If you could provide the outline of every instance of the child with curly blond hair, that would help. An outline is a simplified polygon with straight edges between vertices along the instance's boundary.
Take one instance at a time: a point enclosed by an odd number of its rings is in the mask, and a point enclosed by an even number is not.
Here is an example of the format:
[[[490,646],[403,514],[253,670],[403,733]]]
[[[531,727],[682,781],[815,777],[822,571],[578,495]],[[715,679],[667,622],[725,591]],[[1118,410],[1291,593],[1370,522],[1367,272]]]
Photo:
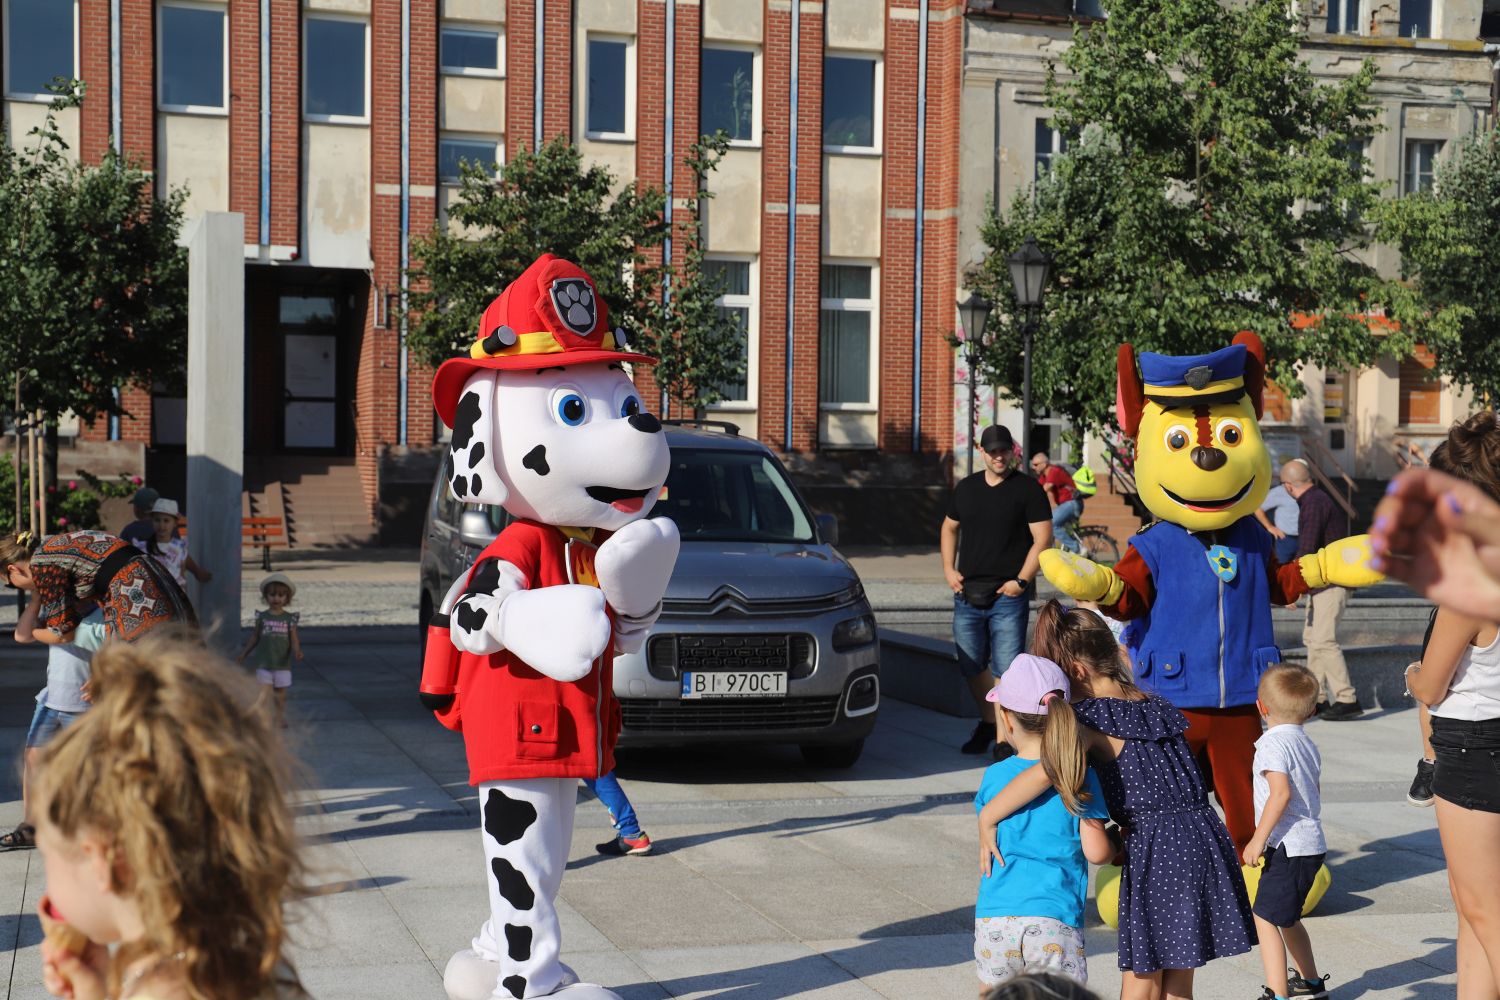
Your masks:
[[[94,658],[94,708],[56,738],[42,757],[37,785],[37,843],[45,865],[48,893],[38,904],[48,935],[42,946],[44,985],[54,994],[85,1000],[122,996],[138,1000],[246,1000],[302,994],[301,987],[283,952],[288,941],[284,901],[302,888],[303,872],[287,796],[290,789],[288,757],[255,703],[254,685],[200,646],[179,639],[152,637],[135,644],[110,643]]]

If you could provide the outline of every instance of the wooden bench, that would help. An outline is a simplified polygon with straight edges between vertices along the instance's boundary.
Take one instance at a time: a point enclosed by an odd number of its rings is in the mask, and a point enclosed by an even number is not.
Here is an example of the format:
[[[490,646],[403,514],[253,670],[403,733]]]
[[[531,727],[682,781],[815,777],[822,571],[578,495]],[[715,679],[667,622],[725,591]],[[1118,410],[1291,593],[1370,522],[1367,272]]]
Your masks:
[[[283,517],[263,517],[243,516],[242,521],[242,547],[259,547],[262,551],[262,566],[265,571],[271,571],[271,548],[276,547],[288,547]],[[179,530],[185,538],[187,531],[187,518],[183,515],[179,520]]]

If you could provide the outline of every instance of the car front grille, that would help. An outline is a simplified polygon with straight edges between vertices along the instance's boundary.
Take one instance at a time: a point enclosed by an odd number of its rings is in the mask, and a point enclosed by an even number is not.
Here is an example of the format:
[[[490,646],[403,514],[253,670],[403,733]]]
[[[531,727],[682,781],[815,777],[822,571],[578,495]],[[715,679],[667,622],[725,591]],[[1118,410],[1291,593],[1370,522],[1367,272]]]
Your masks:
[[[816,660],[816,643],[811,635],[796,633],[751,633],[738,635],[704,634],[668,635],[652,636],[647,649],[647,667],[652,676],[661,680],[678,680],[684,671],[705,671],[762,670],[787,671],[790,679],[806,678],[813,672]]]
[[[624,726],[627,731],[641,733],[710,733],[719,731],[812,729],[826,727],[836,720],[840,695],[795,699],[720,699],[700,701],[658,700],[622,700]]]

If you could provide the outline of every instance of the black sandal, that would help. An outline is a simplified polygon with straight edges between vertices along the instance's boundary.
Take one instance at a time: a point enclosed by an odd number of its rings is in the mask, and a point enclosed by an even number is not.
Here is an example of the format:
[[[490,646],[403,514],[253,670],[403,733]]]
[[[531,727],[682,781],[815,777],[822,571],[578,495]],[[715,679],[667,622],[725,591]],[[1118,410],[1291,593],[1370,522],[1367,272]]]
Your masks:
[[[35,848],[35,828],[32,824],[22,823],[11,831],[0,836],[0,852]]]

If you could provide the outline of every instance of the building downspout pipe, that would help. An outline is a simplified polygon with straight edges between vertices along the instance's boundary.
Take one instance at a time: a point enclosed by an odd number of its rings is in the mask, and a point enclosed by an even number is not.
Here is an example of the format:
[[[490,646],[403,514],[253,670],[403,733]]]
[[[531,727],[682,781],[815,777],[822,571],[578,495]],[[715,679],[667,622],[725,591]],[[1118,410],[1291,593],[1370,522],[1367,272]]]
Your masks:
[[[663,266],[671,266],[673,251],[672,231],[673,219],[674,181],[675,45],[675,16],[676,0],[666,0],[665,49],[664,146],[664,186],[665,194],[664,217],[666,232],[663,247]],[[667,415],[669,402],[666,387],[660,387],[660,410],[663,415]],[[664,304],[671,304],[671,282],[663,282],[662,294]]]
[[[259,8],[260,22],[260,41],[259,52],[260,74],[260,147],[258,245],[263,248],[268,248],[271,241],[270,230],[271,198],[271,104],[270,43],[271,35],[270,0],[260,0]]]
[[[110,115],[111,146],[117,157],[123,157],[122,55],[122,25],[121,0],[110,0]],[[111,390],[115,409],[107,418],[106,436],[109,441],[121,440],[119,409],[121,402],[120,390],[116,386]]]
[[[534,0],[534,19],[535,53],[533,69],[534,79],[534,96],[533,153],[539,152],[543,143],[544,124],[543,119],[543,89],[545,58],[545,0]]]
[[[793,378],[797,207],[798,143],[799,123],[798,112],[799,96],[800,0],[791,0],[790,82],[789,129],[789,182],[787,213],[788,243],[786,273],[786,317],[784,371],[784,450],[789,453],[793,450]]]
[[[399,351],[398,374],[398,445],[405,447],[408,443],[409,350],[407,343],[408,323],[407,319],[408,275],[410,239],[410,126],[411,42],[411,0],[402,0],[401,17],[401,140],[399,264],[400,270],[399,280],[401,313],[398,326]],[[378,286],[375,293],[382,294]]]
[[[923,343],[924,275],[925,202],[925,155],[927,84],[928,24],[929,0],[921,0],[919,7],[919,31],[917,118],[915,173],[914,288],[913,394],[911,451],[917,454],[921,449],[922,361]]]

